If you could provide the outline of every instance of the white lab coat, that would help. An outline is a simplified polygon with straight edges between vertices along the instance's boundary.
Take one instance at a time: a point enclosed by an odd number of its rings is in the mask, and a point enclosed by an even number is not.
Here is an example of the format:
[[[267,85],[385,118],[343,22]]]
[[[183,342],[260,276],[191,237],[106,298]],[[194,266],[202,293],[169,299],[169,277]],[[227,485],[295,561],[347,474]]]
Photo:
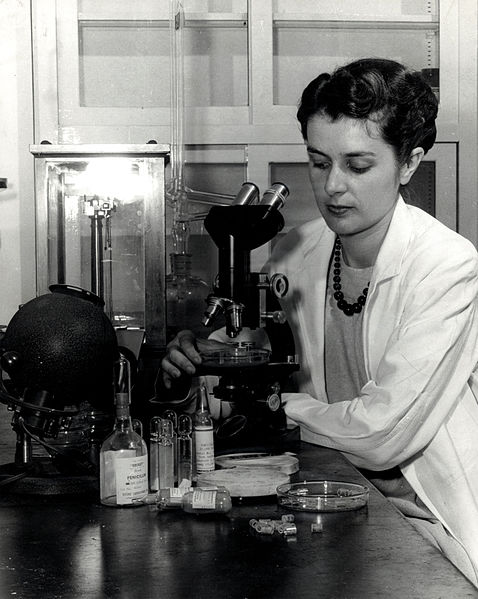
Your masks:
[[[478,256],[472,244],[421,210],[407,205],[400,198],[374,267],[363,317],[363,347],[368,380],[358,396],[347,401],[328,404],[324,381],[324,311],[328,267],[335,236],[321,217],[289,233],[277,246],[271,259],[270,271],[286,273],[291,288],[283,303],[294,335],[301,366],[297,379],[299,394],[284,394],[287,416],[300,425],[302,440],[340,450],[357,466],[373,470],[384,470],[398,465],[406,479],[421,499],[466,550],[478,575],[478,382],[473,373],[478,362]]]

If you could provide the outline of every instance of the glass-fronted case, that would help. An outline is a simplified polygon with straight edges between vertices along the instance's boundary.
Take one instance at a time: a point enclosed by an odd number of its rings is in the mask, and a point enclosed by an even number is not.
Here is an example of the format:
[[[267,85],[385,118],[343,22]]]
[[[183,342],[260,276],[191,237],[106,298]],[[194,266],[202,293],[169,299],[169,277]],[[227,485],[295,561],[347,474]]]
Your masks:
[[[116,328],[145,330],[147,342],[154,346],[164,344],[165,310],[165,196],[164,173],[169,147],[156,145],[98,145],[58,146],[43,144],[30,147],[35,159],[36,189],[36,259],[37,295],[47,293],[50,285],[60,284],[78,287],[91,291],[104,300],[106,313]]]

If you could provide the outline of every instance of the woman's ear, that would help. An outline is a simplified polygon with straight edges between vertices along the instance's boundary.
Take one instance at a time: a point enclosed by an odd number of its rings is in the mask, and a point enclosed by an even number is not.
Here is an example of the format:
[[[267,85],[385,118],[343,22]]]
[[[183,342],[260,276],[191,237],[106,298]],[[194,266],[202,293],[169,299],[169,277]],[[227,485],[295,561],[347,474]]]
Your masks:
[[[405,185],[409,182],[412,176],[415,172],[424,156],[425,153],[422,147],[418,147],[413,149],[406,163],[401,167],[400,172],[400,184]]]

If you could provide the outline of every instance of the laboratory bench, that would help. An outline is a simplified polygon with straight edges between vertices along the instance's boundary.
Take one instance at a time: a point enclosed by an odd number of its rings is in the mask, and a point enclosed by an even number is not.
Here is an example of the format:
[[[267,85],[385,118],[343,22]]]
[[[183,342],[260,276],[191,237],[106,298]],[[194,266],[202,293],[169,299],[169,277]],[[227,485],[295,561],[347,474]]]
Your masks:
[[[39,495],[17,493],[0,488],[0,597],[20,599],[102,599],[194,598],[247,599],[378,598],[425,599],[478,597],[478,590],[437,550],[426,542],[407,521],[378,491],[371,487],[368,506],[354,511],[326,513],[295,512],[297,535],[259,535],[250,525],[250,519],[268,518],[277,519],[287,511],[278,506],[275,498],[234,500],[232,511],[222,516],[198,516],[178,511],[159,511],[149,506],[117,508],[101,506],[96,493],[65,495]],[[302,442],[299,453],[299,480],[325,479],[366,483],[361,474],[338,452]],[[8,458],[3,438],[0,450],[4,463]],[[312,523],[322,524],[322,532],[311,532]]]

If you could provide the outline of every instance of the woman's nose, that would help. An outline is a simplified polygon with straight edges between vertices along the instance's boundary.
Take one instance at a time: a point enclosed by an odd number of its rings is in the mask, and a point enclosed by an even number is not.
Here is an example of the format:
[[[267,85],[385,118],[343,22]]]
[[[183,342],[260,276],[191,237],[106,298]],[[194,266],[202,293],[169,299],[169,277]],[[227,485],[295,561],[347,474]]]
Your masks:
[[[334,164],[330,169],[328,173],[324,188],[327,194],[331,196],[338,193],[345,191],[346,187],[344,175],[339,167]]]

